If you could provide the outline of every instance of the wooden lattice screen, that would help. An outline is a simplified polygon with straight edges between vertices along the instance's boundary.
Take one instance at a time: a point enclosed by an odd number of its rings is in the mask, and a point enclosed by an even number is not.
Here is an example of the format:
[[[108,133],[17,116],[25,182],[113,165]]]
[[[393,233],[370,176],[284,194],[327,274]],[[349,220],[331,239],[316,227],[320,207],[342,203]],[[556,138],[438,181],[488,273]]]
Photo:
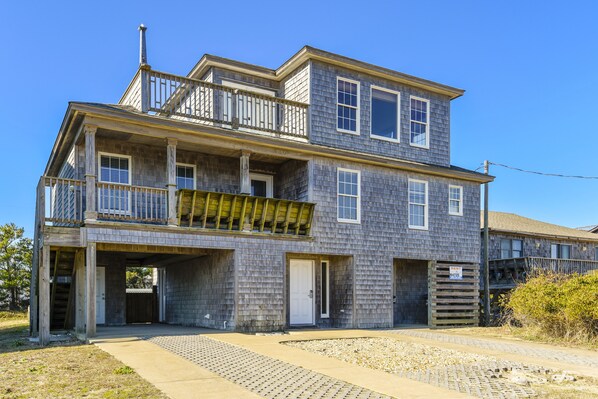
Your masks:
[[[468,264],[431,261],[428,268],[428,325],[433,326],[477,326],[479,322],[479,264]]]

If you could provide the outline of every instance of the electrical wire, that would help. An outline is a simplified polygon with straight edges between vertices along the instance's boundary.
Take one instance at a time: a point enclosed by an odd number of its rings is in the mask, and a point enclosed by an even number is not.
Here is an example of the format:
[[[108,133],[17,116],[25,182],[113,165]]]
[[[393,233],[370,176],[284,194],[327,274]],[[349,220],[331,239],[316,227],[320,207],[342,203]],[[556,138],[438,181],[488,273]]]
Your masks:
[[[598,180],[598,176],[590,176],[572,175],[568,175],[552,173],[548,173],[528,170],[523,169],[489,161],[488,162],[489,165],[493,165],[509,169],[521,172],[539,175],[544,176],[556,177],[565,178],[588,179],[594,180]],[[479,169],[479,168],[475,170],[477,171]]]

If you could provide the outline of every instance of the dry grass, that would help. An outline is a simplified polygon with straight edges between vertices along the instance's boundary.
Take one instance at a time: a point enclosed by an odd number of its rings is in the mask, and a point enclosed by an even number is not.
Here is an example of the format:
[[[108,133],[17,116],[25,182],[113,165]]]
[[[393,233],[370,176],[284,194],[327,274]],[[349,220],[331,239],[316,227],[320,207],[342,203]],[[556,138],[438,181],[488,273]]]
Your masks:
[[[161,392],[140,377],[130,368],[93,345],[83,345],[75,341],[51,345],[45,348],[41,348],[27,341],[28,329],[26,315],[0,312],[0,398],[104,398],[108,399],[147,398],[166,398]]]

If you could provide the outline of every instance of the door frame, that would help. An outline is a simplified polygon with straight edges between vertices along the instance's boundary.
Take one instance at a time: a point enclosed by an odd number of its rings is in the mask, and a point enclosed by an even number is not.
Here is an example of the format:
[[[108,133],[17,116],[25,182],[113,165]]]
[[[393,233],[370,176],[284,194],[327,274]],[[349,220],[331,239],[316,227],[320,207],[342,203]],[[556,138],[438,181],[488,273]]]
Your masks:
[[[301,326],[315,326],[316,322],[316,313],[317,309],[316,304],[316,272],[315,268],[316,264],[316,260],[312,258],[289,258],[288,267],[289,267],[288,284],[288,293],[287,297],[288,303],[288,325],[292,327]],[[311,262],[312,268],[311,266],[312,273],[311,284],[311,288],[313,293],[311,306],[312,310],[312,318],[311,323],[291,324],[291,299],[290,301],[291,294],[291,264],[295,261],[304,261]]]
[[[96,296],[95,300],[96,304],[96,325],[106,325],[106,266],[96,266]],[[104,297],[102,302],[98,302],[98,296],[99,292],[97,283],[98,279],[98,274],[101,268],[103,271],[103,289]],[[98,316],[100,313],[98,310],[103,307],[103,321],[98,320]]]

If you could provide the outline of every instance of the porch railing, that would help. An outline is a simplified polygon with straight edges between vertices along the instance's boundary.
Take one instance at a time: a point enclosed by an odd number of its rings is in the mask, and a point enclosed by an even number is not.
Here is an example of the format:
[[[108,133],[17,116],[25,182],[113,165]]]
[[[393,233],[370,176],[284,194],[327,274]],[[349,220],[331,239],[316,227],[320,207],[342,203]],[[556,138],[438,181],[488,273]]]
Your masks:
[[[40,211],[43,215],[44,223],[56,226],[77,226],[81,224],[83,220],[84,202],[83,203],[85,182],[80,180],[43,176],[38,187],[38,195],[42,201],[43,207]]]
[[[146,222],[160,224],[164,224],[168,221],[167,208],[167,204],[168,198],[166,189],[154,188],[101,182],[97,182],[97,204],[98,218],[104,220],[115,220],[137,222]]]
[[[308,137],[307,104],[203,81],[160,72],[149,69],[141,69],[136,75],[121,99],[120,104],[131,106],[143,112],[148,112],[206,125],[260,133],[267,133],[276,137],[298,139]]]
[[[573,259],[559,259],[539,257],[524,257],[522,258],[496,259],[489,262],[490,285],[508,287],[515,286],[518,282],[523,281],[529,276],[541,272],[548,272],[564,274],[574,274],[572,273],[585,274],[594,270],[598,270],[598,261]]]

